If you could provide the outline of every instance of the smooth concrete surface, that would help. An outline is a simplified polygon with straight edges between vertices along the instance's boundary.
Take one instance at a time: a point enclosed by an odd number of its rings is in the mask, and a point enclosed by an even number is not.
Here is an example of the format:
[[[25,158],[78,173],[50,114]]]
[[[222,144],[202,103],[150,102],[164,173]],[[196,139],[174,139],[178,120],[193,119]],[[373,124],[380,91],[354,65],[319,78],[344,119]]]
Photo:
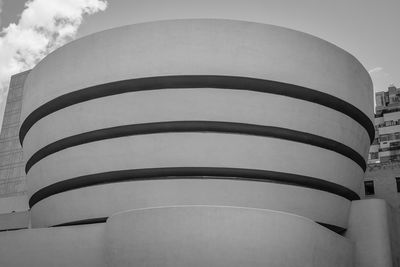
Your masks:
[[[352,259],[354,247],[352,242],[303,217],[269,210],[207,206],[181,206],[134,210],[116,214],[109,218],[106,225],[106,257],[108,265],[115,267],[132,266],[139,267],[144,266],[161,267],[202,267],[206,266],[289,267],[303,266],[313,267],[353,267]]]
[[[239,21],[207,19],[190,19],[155,22],[126,26],[94,34],[72,42],[50,54],[31,71],[26,82],[21,119],[24,120],[38,108],[60,96],[89,87],[118,81],[165,76],[185,76],[192,75],[223,76],[262,79],[300,86],[336,97],[357,108],[372,119],[372,83],[367,71],[353,56],[332,44],[307,34],[275,26]],[[307,176],[336,184],[358,193],[363,177],[363,169],[354,160],[335,151],[304,143],[247,134],[204,132],[167,133],[145,134],[106,139],[70,147],[49,155],[34,164],[28,174],[29,196],[55,183],[82,176],[124,170],[171,167],[211,167],[238,168],[271,171]],[[49,144],[70,136],[110,127],[153,122],[205,120],[242,123],[281,127],[313,134],[336,141],[350,147],[366,159],[369,143],[369,137],[365,128],[349,115],[320,104],[291,97],[251,91],[203,88],[191,89],[176,89],[172,88],[128,93],[89,100],[55,111],[36,122],[28,132],[24,144],[24,156],[27,161],[35,152]],[[120,185],[129,184],[128,188],[134,187],[135,182],[116,184],[112,183],[67,191],[50,196],[36,203],[31,210],[35,228],[99,215],[108,216],[115,212],[131,208],[131,204],[116,190],[111,194],[108,188],[117,188],[128,194]],[[243,181],[243,199],[250,198],[249,202],[221,197],[213,190],[214,200],[205,204],[220,205],[226,202],[241,206],[274,208],[303,215],[315,220],[346,228],[349,201],[331,193],[282,185],[278,188],[287,188],[287,194],[282,190],[272,191],[276,186],[271,183],[263,183],[264,194],[270,194],[269,200],[250,197],[252,192]],[[179,192],[175,196],[157,200],[145,198],[148,202],[135,207],[147,207],[177,203],[202,204],[205,200],[198,197],[186,200],[185,193]],[[194,188],[188,185],[188,192],[194,192]],[[306,207],[312,201],[319,204]]]
[[[4,214],[0,214],[0,231],[3,231],[17,229],[24,229],[30,227],[30,212],[28,211],[23,211],[21,212],[16,212]]]
[[[305,144],[281,139],[246,135],[201,132],[197,133],[167,133],[140,135],[108,139],[89,143],[69,148],[50,155],[35,164],[28,173],[28,186],[32,194],[39,189],[59,181],[86,175],[118,170],[169,167],[220,167],[254,169],[274,171],[303,175],[320,179],[342,185],[356,192],[360,189],[360,180],[363,176],[363,170],[354,161],[336,152]]]
[[[398,226],[400,225],[400,212],[398,209],[394,208],[389,205],[387,205],[388,209],[388,214],[389,214],[388,218],[389,224],[390,234],[391,244],[391,248],[393,264],[394,267],[400,267],[400,230]]]
[[[179,179],[169,176],[161,180],[118,181],[68,190],[48,196],[33,205],[31,215],[33,229],[0,236],[0,254],[11,254],[2,260],[7,265],[13,255],[33,255],[31,262],[39,266],[111,266],[187,266],[191,267],[216,266],[299,266],[350,267],[389,266],[390,251],[389,228],[382,217],[387,213],[380,203],[352,202],[336,194],[295,185],[227,179],[206,179],[202,177],[187,177]],[[372,119],[372,83],[367,71],[354,57],[334,45],[310,35],[275,26],[239,21],[203,19],[153,22],[127,26],[94,34],[72,42],[50,54],[31,71],[26,81],[21,119],[25,120],[36,109],[60,96],[89,87],[117,81],[164,76],[217,75],[263,79],[301,86],[336,97],[355,107]],[[336,184],[358,193],[364,173],[361,167],[348,157],[328,149],[283,139],[243,134],[204,132],[193,132],[144,134],[110,138],[67,148],[46,156],[32,166],[27,177],[30,196],[48,186],[81,176],[135,169],[173,167],[209,167],[238,168],[271,171],[307,176]],[[26,160],[43,147],[64,138],[94,130],[139,123],[202,120],[244,123],[279,127],[310,133],[334,140],[350,147],[366,158],[369,145],[369,137],[365,128],[348,115],[322,105],[285,96],[239,90],[202,88],[192,89],[175,88],[126,93],[94,99],[63,108],[40,119],[28,132],[24,141],[24,155]],[[42,229],[53,225],[109,216],[106,224]],[[348,229],[346,238],[320,225],[316,221]],[[9,266],[25,266],[29,260],[22,257]],[[369,231],[375,231],[373,240],[368,239]],[[45,252],[51,255],[45,261],[41,260]],[[8,242],[12,245],[5,249],[1,242]],[[362,265],[368,260],[376,265]],[[23,247],[15,249],[17,243],[23,243]],[[378,245],[377,251],[368,252]],[[372,206],[374,213],[367,213]]]
[[[360,167],[350,159],[332,151],[299,143],[272,138],[241,135],[206,133],[170,133],[166,134],[153,134],[110,139],[69,148],[48,156],[33,166],[28,174],[29,180],[28,184],[32,194],[43,187],[48,186],[57,182],[81,176],[118,170],[169,167],[221,167],[255,169],[278,171],[309,176],[342,185],[355,191],[359,189],[359,181],[358,177],[362,177],[363,173]],[[93,196],[89,193],[81,196],[63,200],[70,208],[75,207],[77,212],[82,211],[80,207],[72,203],[79,199],[84,202],[91,198],[98,201],[105,207],[109,206],[104,197],[110,193],[104,191],[102,195]],[[66,213],[59,209],[51,209],[50,218],[62,217],[68,221],[72,221],[76,212],[70,211]],[[295,202],[308,201],[310,195],[306,194],[302,196],[295,194]],[[55,205],[60,202],[55,197],[46,200],[48,206]],[[34,220],[39,217],[48,218],[41,212],[36,215],[37,209],[32,209]],[[333,201],[331,205],[327,205],[324,209],[331,210],[336,209],[338,206]],[[95,202],[90,202],[94,205],[90,209],[96,211],[100,206]],[[331,222],[330,216],[329,216],[320,220]],[[286,198],[288,194],[282,194],[278,199]],[[291,202],[288,207],[282,206],[283,211],[290,208]],[[115,191],[115,200],[121,196]],[[245,194],[252,195],[251,190]],[[49,225],[50,221],[43,224]],[[67,218],[72,214],[71,219]]]
[[[380,199],[364,199],[366,200],[353,201],[350,210],[348,229],[345,236],[355,243],[355,267],[394,267],[393,263],[392,256],[399,257],[392,254],[391,239],[391,234],[389,216],[390,216],[388,207],[385,201]]]
[[[363,127],[348,116],[329,108],[303,100],[282,96],[257,92],[236,90],[200,88],[198,89],[171,89],[134,92],[95,99],[64,108],[41,119],[30,129],[24,140],[24,158],[28,160],[38,150],[51,143],[67,137],[95,130],[124,125],[154,122],[197,120],[235,122],[280,127],[308,133],[331,139],[350,147],[364,157],[368,151],[369,136]]]
[[[94,224],[90,225],[35,229],[30,229],[6,232],[0,232],[0,266],[9,267],[84,267],[105,267],[104,250],[105,243],[104,236],[104,224]]]
[[[25,195],[20,195],[9,197],[0,198],[0,214],[5,214],[15,212],[21,212],[29,210],[28,201],[29,198],[27,194],[23,194]]]
[[[223,206],[195,206],[174,206],[131,210],[114,214],[104,223],[75,226],[31,229],[4,232],[0,232],[0,266],[15,267],[39,266],[44,267],[78,267],[161,266],[187,267],[208,266],[241,266],[256,267],[260,266],[283,267],[307,266],[312,267],[353,267],[354,244],[349,240],[327,229],[304,217],[282,212],[264,209],[242,208]]]
[[[22,115],[23,120],[35,109],[58,96],[87,87],[111,82],[135,78],[169,75],[225,75],[251,77],[283,82],[298,85],[328,93],[352,104],[373,119],[373,106],[372,84],[369,74],[356,58],[345,51],[330,43],[310,35],[280,27],[250,22],[212,19],[187,19],[145,23],[126,26],[97,33],[72,42],[55,51],[40,62],[31,72],[26,82]]]
[[[198,179],[177,179],[123,182],[93,186],[65,192],[51,196],[39,202],[32,207],[32,227],[47,227],[69,222],[102,217],[109,217],[114,213],[132,209],[145,208],[160,206],[189,205],[218,205],[268,209],[287,212],[303,216],[315,221],[345,228],[347,227],[347,217],[351,202],[344,198],[327,192],[296,186],[251,181],[229,180],[221,180],[200,178]]]

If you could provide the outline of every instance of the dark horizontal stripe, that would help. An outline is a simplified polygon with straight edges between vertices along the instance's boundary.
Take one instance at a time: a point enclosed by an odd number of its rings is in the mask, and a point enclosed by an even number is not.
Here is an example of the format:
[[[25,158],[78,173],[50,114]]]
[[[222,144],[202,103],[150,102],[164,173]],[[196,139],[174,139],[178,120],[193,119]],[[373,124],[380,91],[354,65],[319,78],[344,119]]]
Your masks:
[[[54,225],[50,227],[74,226],[75,225],[95,224],[100,223],[105,223],[108,218],[109,217],[99,217],[97,218],[85,219],[81,220],[73,221],[65,223]]]
[[[68,93],[58,97],[44,104],[32,112],[24,121],[20,129],[19,135],[21,144],[30,128],[38,121],[42,118],[52,113],[69,106],[86,101],[102,97],[130,92],[150,90],[165,89],[211,88],[243,90],[262,92],[286,96],[303,100],[319,104],[331,108],[348,116],[356,121],[365,128],[369,135],[372,144],[374,138],[375,130],[372,121],[361,111],[350,103],[326,93],[296,85],[279,82],[253,78],[232,76],[198,75],[182,75],[178,76],[164,76],[141,78],[120,81],[98,85]]]
[[[72,226],[79,225],[95,224],[100,223],[106,223],[108,217],[99,217],[97,218],[85,219],[81,220],[73,221],[55,225],[51,226],[52,227]],[[316,222],[319,224],[339,234],[341,234],[347,229],[338,226],[324,223]]]
[[[271,182],[299,186],[324,191],[338,195],[352,201],[361,199],[355,192],[343,186],[331,182],[316,178],[288,173],[263,170],[235,168],[203,167],[171,167],[167,168],[158,168],[136,169],[114,171],[81,176],[54,183],[39,190],[32,195],[29,201],[30,208],[38,202],[53,195],[72,190],[96,185],[130,181],[150,180],[177,179],[228,179]]]
[[[47,156],[67,148],[96,141],[127,136],[148,134],[174,132],[209,132],[226,133],[243,134],[277,138],[298,142],[315,146],[333,151],[341,154],[355,161],[365,172],[366,168],[366,163],[363,157],[353,149],[345,145],[333,140],[313,134],[278,127],[228,122],[206,121],[172,121],[170,122],[160,122],[137,124],[120,126],[96,130],[80,134],[61,139],[46,146],[37,151],[27,162],[25,169],[27,174],[32,166]]]
[[[15,231],[19,230],[28,229],[28,227],[24,227],[22,228],[16,228],[2,229],[0,231],[1,232]]]
[[[341,235],[346,231],[346,229],[338,226],[325,223],[317,222],[319,224],[322,226],[323,226],[329,229],[330,230],[335,232]]]

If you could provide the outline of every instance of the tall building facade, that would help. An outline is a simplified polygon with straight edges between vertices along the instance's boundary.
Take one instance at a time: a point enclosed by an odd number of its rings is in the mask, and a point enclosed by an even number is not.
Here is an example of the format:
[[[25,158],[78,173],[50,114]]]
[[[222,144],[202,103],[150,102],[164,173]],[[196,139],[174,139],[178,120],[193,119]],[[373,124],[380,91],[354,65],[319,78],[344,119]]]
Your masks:
[[[112,29],[74,41],[52,53],[31,70],[25,82],[19,136],[23,148],[32,229],[0,233],[0,266],[11,266],[298,266],[389,267],[398,261],[392,247],[398,236],[388,227],[396,221],[383,200],[359,200],[369,147],[374,138],[371,78],[359,61],[345,51],[325,41],[303,33],[275,26],[239,21],[204,19],[151,22]]]
[[[377,92],[375,95],[376,104],[375,125],[375,139],[370,148],[367,171],[365,176],[364,193],[366,198],[378,198],[385,199],[395,210],[400,210],[400,89],[394,86],[390,86],[387,91]]]
[[[21,114],[23,90],[24,84],[29,71],[27,71],[15,75],[11,77],[10,83],[2,125],[0,137],[0,214],[13,212],[25,211],[29,209],[27,202],[28,197],[27,194],[25,169],[25,163],[23,159],[23,154],[18,135],[21,122],[20,118]]]
[[[386,92],[382,91],[375,94],[376,108],[375,118],[374,122],[375,126],[375,139],[372,145],[371,145],[368,162],[369,164],[380,163],[400,162],[400,89],[394,86],[390,86]]]

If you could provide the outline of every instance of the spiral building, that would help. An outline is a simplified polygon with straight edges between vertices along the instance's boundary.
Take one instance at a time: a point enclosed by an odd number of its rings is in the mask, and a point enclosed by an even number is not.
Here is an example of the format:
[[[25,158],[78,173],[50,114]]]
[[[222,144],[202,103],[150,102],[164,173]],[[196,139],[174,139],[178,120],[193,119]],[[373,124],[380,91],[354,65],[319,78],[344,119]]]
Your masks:
[[[71,266],[298,266],[368,266],[358,263],[363,256],[357,251],[362,233],[358,232],[359,216],[374,205],[384,212],[385,206],[373,201],[358,201],[370,143],[374,138],[372,95],[372,83],[367,71],[353,56],[332,44],[307,34],[275,26],[241,21],[195,19],[154,22],[132,25],[100,32],[72,42],[49,55],[30,72],[25,84],[19,137],[23,147],[28,187],[32,228],[17,236],[27,245],[39,238],[43,248],[37,247],[33,256],[43,267],[64,259]],[[75,255],[73,259],[60,258],[44,262],[38,258],[45,248]],[[383,246],[378,256],[391,261],[390,248]],[[17,233],[7,233],[3,240],[12,240]],[[379,238],[388,241],[384,230]]]

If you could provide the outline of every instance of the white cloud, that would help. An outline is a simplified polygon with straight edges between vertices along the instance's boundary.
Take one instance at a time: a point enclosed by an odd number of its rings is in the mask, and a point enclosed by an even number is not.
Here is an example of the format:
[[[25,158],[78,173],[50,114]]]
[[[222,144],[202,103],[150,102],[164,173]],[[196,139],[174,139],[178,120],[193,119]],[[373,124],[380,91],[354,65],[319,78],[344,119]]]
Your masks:
[[[5,97],[11,74],[12,75],[31,68],[47,54],[71,40],[75,37],[78,29],[82,22],[84,15],[90,15],[100,11],[104,11],[107,7],[107,0],[30,0],[25,3],[25,7],[17,24],[13,23],[0,31],[0,101],[5,102],[4,95]],[[2,0],[0,0],[0,12],[1,8]]]

